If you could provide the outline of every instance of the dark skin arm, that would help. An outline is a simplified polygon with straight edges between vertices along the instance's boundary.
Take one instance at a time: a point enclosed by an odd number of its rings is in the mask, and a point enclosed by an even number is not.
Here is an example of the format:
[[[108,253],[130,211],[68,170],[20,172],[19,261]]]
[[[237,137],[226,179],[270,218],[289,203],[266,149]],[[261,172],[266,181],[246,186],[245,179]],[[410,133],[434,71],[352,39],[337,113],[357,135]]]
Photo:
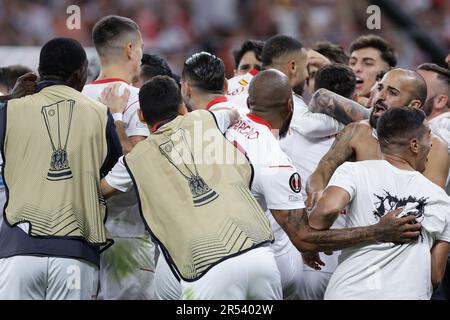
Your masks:
[[[377,224],[365,227],[361,227],[326,230],[319,230],[314,228],[309,225],[307,213],[302,209],[295,209],[293,210],[271,210],[273,216],[287,234],[292,242],[300,252],[335,251],[358,244],[376,241],[393,241],[406,242],[414,240],[419,236],[419,231],[410,232],[414,230],[420,229],[420,225],[407,225],[416,218],[412,216],[397,219],[393,213],[387,215],[381,219]]]
[[[322,113],[330,116],[342,123],[346,125],[353,122],[357,122],[369,118],[370,114],[370,110],[352,100],[345,98],[326,89],[321,88],[315,92],[308,106],[310,111],[314,113]]]
[[[306,184],[306,190],[308,197],[306,204],[307,210],[311,210],[320,197],[336,169],[355,154],[351,144],[353,137],[358,133],[358,125],[354,123],[348,125],[339,133],[330,149],[321,160],[313,173],[309,178]]]
[[[5,102],[9,100],[19,98],[24,96],[33,94],[36,92],[36,88],[37,84],[36,85],[37,76],[33,73],[27,73],[18,78],[12,91],[9,95],[0,96],[0,102]]]
[[[410,224],[415,220],[415,216],[408,216],[401,218],[395,218],[403,209],[398,209],[390,212],[383,216],[377,224],[368,227],[350,228],[328,230],[332,225],[342,210],[350,200],[350,196],[347,191],[341,188],[332,186],[327,188],[311,213],[309,219],[309,224],[311,228],[320,232],[342,230],[354,230],[356,239],[353,239],[353,243],[349,246],[359,243],[366,243],[370,241],[395,241],[404,242],[413,241],[417,239],[420,233],[420,224]],[[310,252],[303,255],[305,263],[316,270],[320,270],[320,265],[324,265],[317,253]]]

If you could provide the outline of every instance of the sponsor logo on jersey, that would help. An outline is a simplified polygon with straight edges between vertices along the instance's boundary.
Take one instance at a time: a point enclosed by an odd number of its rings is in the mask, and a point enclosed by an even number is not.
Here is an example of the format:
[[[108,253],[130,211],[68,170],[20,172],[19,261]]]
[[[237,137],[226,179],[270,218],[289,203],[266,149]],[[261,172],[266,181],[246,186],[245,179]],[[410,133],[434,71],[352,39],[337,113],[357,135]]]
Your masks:
[[[296,172],[297,173],[292,174],[289,180],[289,185],[292,191],[296,193],[300,193],[301,189],[302,188],[300,175]]]

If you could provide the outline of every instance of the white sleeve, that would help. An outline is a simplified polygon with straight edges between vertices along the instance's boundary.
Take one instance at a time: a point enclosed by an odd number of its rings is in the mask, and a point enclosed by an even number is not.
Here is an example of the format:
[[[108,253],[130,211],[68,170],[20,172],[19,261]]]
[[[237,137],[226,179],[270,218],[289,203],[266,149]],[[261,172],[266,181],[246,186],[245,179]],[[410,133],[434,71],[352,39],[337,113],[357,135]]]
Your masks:
[[[113,188],[122,192],[127,192],[132,188],[133,184],[132,180],[124,164],[123,159],[123,155],[115,165],[105,178],[106,182]]]
[[[146,137],[149,135],[149,131],[147,126],[145,123],[141,122],[138,116],[138,114],[139,104],[137,103],[138,108],[134,108],[126,111],[124,115],[124,121],[126,125],[125,131],[128,137],[137,136],[142,136]]]
[[[297,171],[293,166],[283,165],[278,166],[266,166],[255,170],[255,175],[258,175],[258,184],[256,187],[256,191],[264,197],[268,209],[277,210],[284,210],[301,209],[305,207],[304,201],[301,194],[302,182],[300,176]]]
[[[290,127],[298,132],[304,136],[312,138],[322,138],[331,136],[335,135],[341,131],[346,126],[335,119],[327,115],[318,113],[313,113],[308,110],[302,110],[298,112],[294,112]]]
[[[214,111],[212,110],[211,112],[215,118],[219,129],[223,134],[227,130],[230,125],[230,121],[229,112],[228,110],[218,110]]]
[[[329,182],[327,187],[334,186],[339,187],[345,190],[349,193],[351,202],[356,194],[356,185],[355,181],[356,177],[355,173],[353,169],[353,164],[349,162],[345,162],[345,163],[338,167],[332,176]]]

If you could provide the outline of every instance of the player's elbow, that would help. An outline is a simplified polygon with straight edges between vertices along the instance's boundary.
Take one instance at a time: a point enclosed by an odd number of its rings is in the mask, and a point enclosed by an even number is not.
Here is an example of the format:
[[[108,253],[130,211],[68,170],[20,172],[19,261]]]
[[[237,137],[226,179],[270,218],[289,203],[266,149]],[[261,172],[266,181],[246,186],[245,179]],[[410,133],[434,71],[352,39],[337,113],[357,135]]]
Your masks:
[[[432,272],[431,280],[434,290],[436,290],[439,286],[444,276],[445,270],[437,270]]]
[[[320,248],[319,247],[319,246],[311,241],[311,237],[310,233],[307,228],[303,228],[297,232],[295,239],[291,239],[297,250],[304,253],[309,252],[318,252]]]

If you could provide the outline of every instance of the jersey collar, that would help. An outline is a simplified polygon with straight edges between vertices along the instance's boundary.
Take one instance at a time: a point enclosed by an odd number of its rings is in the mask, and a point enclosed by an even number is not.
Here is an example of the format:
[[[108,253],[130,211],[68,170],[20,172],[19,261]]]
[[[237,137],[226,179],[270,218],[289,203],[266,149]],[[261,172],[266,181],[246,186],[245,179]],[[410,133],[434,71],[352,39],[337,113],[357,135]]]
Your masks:
[[[267,127],[268,129],[272,131],[273,128],[272,127],[268,122],[261,118],[253,114],[249,113],[248,112],[247,117],[250,119],[255,122],[263,125]]]
[[[105,78],[103,79],[94,81],[87,83],[90,84],[101,84],[115,82],[123,82],[128,84],[128,82],[121,78]]]
[[[228,101],[227,97],[223,96],[219,96],[212,100],[208,103],[206,109],[207,107],[207,111],[208,110],[215,105],[221,103],[226,102]]]

